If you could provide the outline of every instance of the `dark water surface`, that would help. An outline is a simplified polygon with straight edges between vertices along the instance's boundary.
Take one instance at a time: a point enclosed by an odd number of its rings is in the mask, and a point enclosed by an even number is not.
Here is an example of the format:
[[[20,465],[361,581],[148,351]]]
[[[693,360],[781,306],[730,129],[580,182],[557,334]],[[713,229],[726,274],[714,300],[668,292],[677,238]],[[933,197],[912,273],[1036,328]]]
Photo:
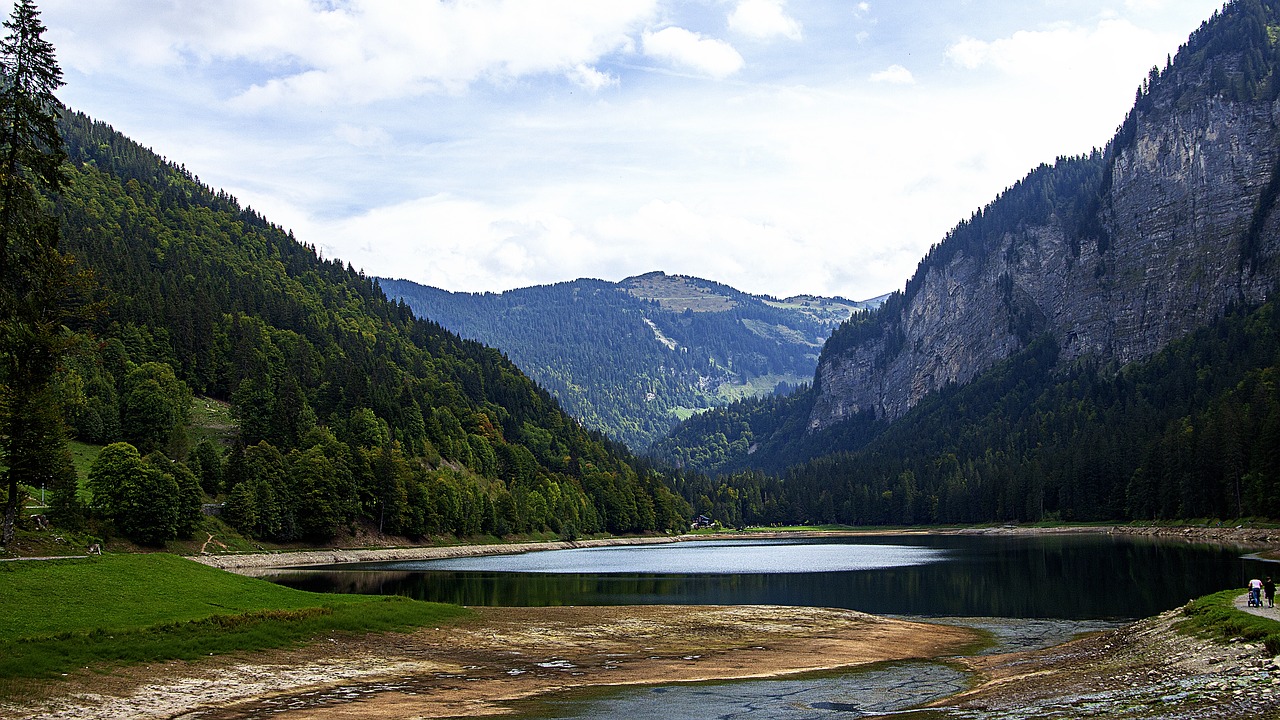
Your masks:
[[[1085,619],[1142,618],[1179,606],[1191,598],[1231,587],[1243,587],[1252,574],[1273,572],[1274,565],[1240,558],[1242,550],[1154,539],[1088,534],[1026,536],[895,535],[789,540],[705,540],[661,545],[596,548],[444,560],[342,565],[315,570],[283,570],[266,578],[288,586],[315,591],[404,595],[418,599],[469,605],[518,606],[651,604],[769,604],[848,608],[883,615]]]
[[[419,599],[473,605],[770,604],[851,608],[876,614],[937,617],[939,622],[969,625],[993,632],[999,651],[1028,649],[1064,641],[1074,633],[1114,626],[1113,621],[1150,616],[1185,603],[1190,598],[1231,587],[1242,588],[1250,577],[1275,572],[1277,565],[1240,558],[1244,550],[1152,539],[1083,534],[1027,536],[869,536],[791,540],[708,540],[663,545],[598,548],[447,560],[343,565],[321,569],[281,571],[267,578],[289,586],[316,591],[405,595]],[[536,703],[521,717],[545,720],[644,720],[649,718],[704,717],[725,719],[842,720],[904,710],[963,689],[968,675],[939,663],[892,663],[816,677],[676,685],[600,691]]]

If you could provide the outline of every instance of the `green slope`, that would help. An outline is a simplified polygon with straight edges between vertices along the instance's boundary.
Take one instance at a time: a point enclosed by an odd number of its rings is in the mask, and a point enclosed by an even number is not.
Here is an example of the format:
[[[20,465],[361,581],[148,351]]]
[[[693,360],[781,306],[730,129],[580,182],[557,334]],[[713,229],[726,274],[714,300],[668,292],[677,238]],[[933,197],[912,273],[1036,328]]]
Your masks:
[[[0,615],[7,619],[0,627],[0,679],[51,677],[97,663],[161,662],[172,659],[190,659],[211,654],[287,646],[302,643],[322,633],[400,630],[442,622],[467,615],[463,608],[392,598],[308,593],[221,571],[168,554],[105,556],[80,560],[9,562],[0,564]]]
[[[683,524],[684,507],[653,474],[640,475],[626,451],[588,432],[499,352],[415,317],[407,306],[386,300],[374,281],[338,260],[328,259],[231,197],[200,184],[190,173],[84,115],[71,115],[62,125],[71,162],[69,187],[56,201],[66,249],[94,272],[109,311],[91,326],[76,329],[88,335],[62,377],[70,424],[79,438],[101,444],[121,439],[130,425],[128,376],[145,363],[168,365],[192,393],[231,403],[240,439],[226,463],[225,497],[256,513],[241,524],[258,537],[323,539],[360,522],[405,535],[534,532],[645,532]],[[183,443],[171,441],[161,447],[176,459],[186,459]]]
[[[872,303],[808,296],[782,300],[750,295],[721,284],[684,276],[651,273],[615,283],[589,279],[491,294],[453,293],[401,280],[379,280],[390,296],[404,300],[419,313],[462,335],[500,349],[586,425],[641,451],[667,433],[677,422],[703,410],[741,399],[787,391],[811,380],[820,348],[833,327]]]

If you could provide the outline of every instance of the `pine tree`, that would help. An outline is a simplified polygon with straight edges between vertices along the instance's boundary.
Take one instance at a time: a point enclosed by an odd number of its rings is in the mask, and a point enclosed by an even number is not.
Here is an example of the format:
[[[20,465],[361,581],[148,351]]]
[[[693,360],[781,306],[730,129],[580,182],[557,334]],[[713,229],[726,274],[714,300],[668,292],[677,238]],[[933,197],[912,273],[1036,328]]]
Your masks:
[[[12,543],[17,512],[23,499],[19,484],[35,487],[52,480],[63,437],[61,416],[52,402],[50,390],[58,360],[69,349],[63,325],[75,312],[77,289],[82,289],[84,276],[74,270],[74,260],[58,252],[59,225],[42,207],[42,193],[56,192],[63,185],[59,169],[66,158],[56,124],[63,105],[52,94],[63,82],[51,44],[42,38],[45,29],[32,0],[18,0],[8,21],[3,23],[8,33],[0,45],[0,267],[0,425],[7,479],[7,497],[1,541],[6,545]]]
[[[41,37],[46,29],[39,19],[39,13],[32,0],[18,0],[9,19],[3,23],[9,34],[0,43],[0,77],[4,83],[0,96],[0,150],[3,154],[3,170],[0,177],[0,275],[8,279],[12,265],[19,264],[24,242],[40,225],[39,190],[56,191],[64,185],[60,167],[66,158],[57,124],[63,106],[53,93],[63,85],[62,74],[55,57],[53,45]]]

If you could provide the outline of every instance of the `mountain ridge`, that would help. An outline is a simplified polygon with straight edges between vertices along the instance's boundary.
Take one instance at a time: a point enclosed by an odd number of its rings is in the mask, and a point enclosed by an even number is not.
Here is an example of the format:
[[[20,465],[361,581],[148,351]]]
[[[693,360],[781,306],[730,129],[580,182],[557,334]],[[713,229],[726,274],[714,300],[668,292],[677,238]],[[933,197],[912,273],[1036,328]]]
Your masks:
[[[715,281],[654,271],[615,282],[586,278],[495,293],[456,293],[401,280],[378,278],[387,296],[405,301],[418,313],[465,337],[499,348],[589,427],[641,450],[666,433],[678,418],[740,397],[757,396],[800,385],[811,379],[823,341],[839,322],[874,303],[810,296],[785,299],[749,294]]]
[[[1280,145],[1276,30],[1280,14],[1273,4],[1247,0],[1230,4],[1198,30],[1163,71],[1154,68],[1130,112],[1104,150],[1040,166],[958,227],[931,249],[903,291],[891,297],[873,317],[859,317],[834,332],[819,364],[810,427],[819,430],[865,410],[890,419],[899,417],[929,393],[953,383],[964,383],[1046,332],[1060,345],[1063,364],[1085,357],[1120,365],[1149,357],[1175,339],[1221,316],[1230,306],[1265,302],[1279,277],[1280,217],[1275,211],[1280,184]]]

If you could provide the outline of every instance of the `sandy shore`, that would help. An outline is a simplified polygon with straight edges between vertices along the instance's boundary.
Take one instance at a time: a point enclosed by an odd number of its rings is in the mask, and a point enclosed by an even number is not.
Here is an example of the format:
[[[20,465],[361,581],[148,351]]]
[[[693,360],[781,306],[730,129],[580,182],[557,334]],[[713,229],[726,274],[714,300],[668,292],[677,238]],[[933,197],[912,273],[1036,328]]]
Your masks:
[[[577,688],[767,677],[895,660],[924,659],[956,654],[979,639],[968,629],[879,618],[854,611],[791,607],[749,606],[715,607],[649,606],[623,607],[478,608],[474,617],[457,625],[397,634],[335,639],[293,650],[124,669],[105,674],[88,672],[29,692],[53,694],[22,706],[0,706],[0,716],[13,720],[48,719],[169,718],[226,720],[264,716],[294,720],[475,717],[509,714],[521,701]]]

